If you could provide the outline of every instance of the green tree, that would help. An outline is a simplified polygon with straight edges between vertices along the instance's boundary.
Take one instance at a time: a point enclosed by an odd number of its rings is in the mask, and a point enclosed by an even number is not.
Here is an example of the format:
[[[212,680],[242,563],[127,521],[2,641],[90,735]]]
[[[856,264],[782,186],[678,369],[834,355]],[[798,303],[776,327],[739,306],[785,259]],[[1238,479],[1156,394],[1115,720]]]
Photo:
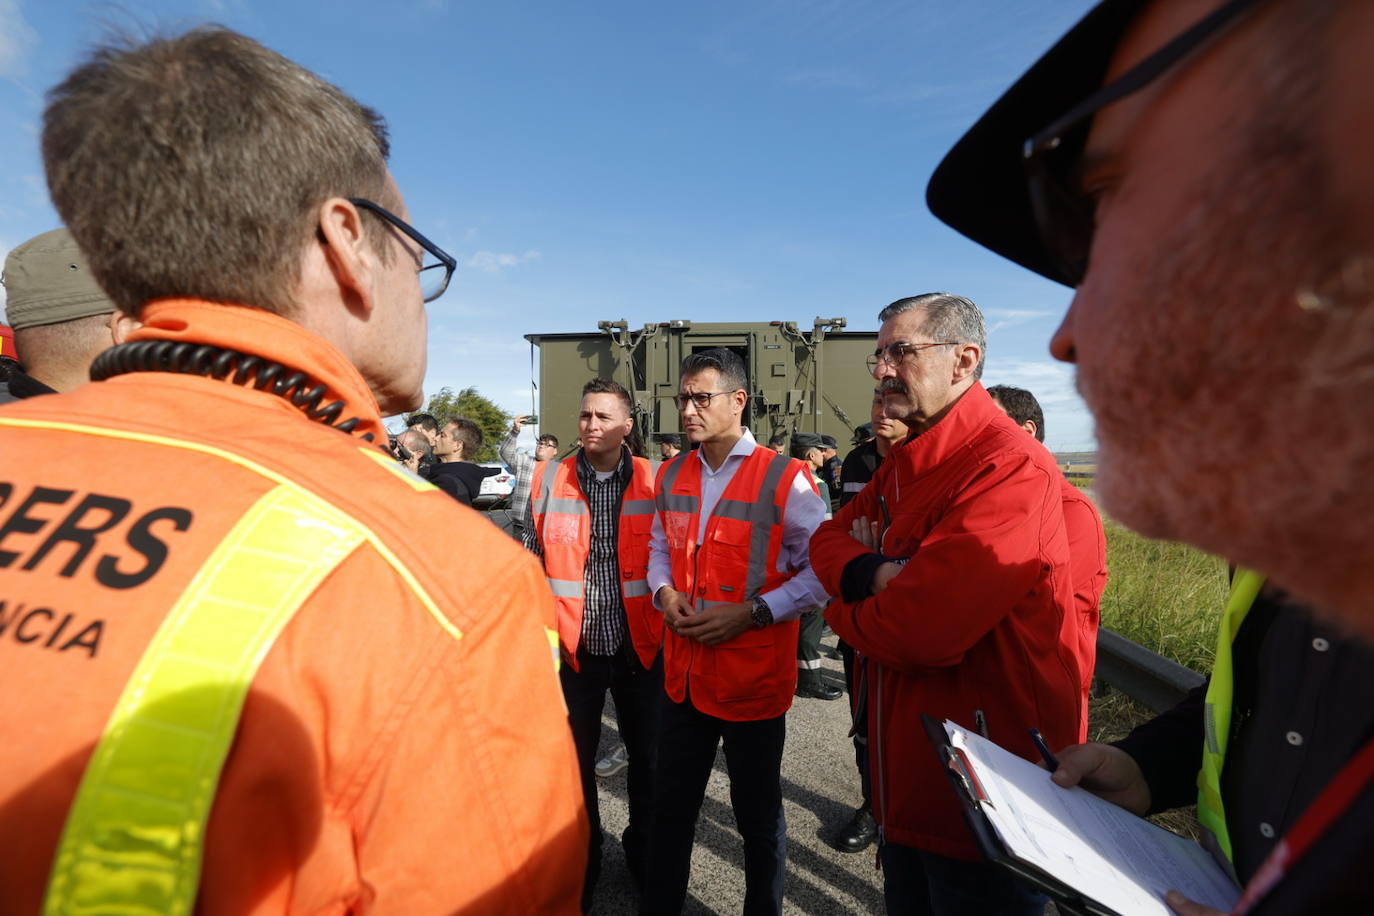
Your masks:
[[[445,386],[432,396],[423,410],[435,416],[441,427],[450,420],[459,417],[466,417],[474,422],[481,428],[484,437],[483,446],[471,460],[478,462],[495,461],[499,459],[495,448],[510,427],[512,415],[502,410],[473,387],[463,389],[455,395],[451,388]]]

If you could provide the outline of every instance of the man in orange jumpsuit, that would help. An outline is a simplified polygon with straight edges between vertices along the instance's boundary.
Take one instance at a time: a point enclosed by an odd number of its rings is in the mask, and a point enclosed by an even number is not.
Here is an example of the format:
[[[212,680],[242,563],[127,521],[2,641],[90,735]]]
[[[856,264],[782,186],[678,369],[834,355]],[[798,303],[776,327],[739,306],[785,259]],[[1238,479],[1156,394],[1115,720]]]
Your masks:
[[[7,911],[72,910],[238,913],[576,912],[587,840],[575,760],[549,647],[553,600],[536,563],[507,538],[387,457],[381,417],[417,407],[425,365],[425,302],[443,292],[454,261],[407,224],[405,204],[386,167],[387,145],[381,119],[330,84],[241,35],[212,27],[134,47],[103,48],[50,94],[42,143],[53,200],[113,302],[145,325],[91,367],[96,383],[0,409],[0,688],[8,700],[0,714],[0,881]]]

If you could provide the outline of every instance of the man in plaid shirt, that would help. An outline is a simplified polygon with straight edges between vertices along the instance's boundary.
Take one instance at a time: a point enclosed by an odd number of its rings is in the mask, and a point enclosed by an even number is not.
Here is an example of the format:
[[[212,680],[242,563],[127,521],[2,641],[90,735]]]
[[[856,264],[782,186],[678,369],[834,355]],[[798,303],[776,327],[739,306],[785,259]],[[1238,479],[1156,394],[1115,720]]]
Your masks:
[[[545,434],[538,437],[533,458],[525,453],[517,451],[516,442],[524,423],[529,419],[529,415],[518,415],[514,419],[510,430],[498,446],[498,453],[501,459],[515,475],[516,479],[511,497],[510,510],[514,538],[523,541],[525,520],[527,513],[531,481],[536,462],[549,461],[557,454],[558,438],[552,434]]]

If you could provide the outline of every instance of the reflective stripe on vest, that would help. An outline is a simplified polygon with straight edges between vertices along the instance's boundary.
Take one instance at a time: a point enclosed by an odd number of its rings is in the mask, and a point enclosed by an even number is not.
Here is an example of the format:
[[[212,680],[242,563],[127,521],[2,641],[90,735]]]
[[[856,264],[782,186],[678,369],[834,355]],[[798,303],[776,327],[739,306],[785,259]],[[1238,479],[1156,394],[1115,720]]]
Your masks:
[[[1235,575],[1219,630],[1216,655],[1204,703],[1204,741],[1201,767],[1198,777],[1198,819],[1212,835],[1229,862],[1234,859],[1227,829],[1220,785],[1230,731],[1234,689],[1233,678],[1232,647],[1235,637],[1266,579],[1262,574],[1240,568]]]
[[[545,573],[551,590],[557,600],[559,637],[563,653],[576,671],[576,651],[580,643],[585,599],[586,560],[591,546],[591,515],[577,476],[578,457],[576,453],[558,463],[544,462],[536,468],[531,490],[530,510],[535,533],[543,554]],[[653,479],[647,459],[632,458],[632,475],[621,497],[617,544],[621,577],[620,588],[630,638],[645,668],[650,667],[661,643],[662,615],[653,607],[647,578],[648,540],[654,514]]]
[[[707,523],[708,538],[715,519],[729,519],[750,524],[750,546],[744,595],[725,600],[708,600],[694,582],[687,584],[674,569],[674,585],[692,593],[695,607],[699,610],[718,604],[751,599],[763,591],[765,583],[772,572],[768,561],[773,528],[782,524],[782,505],[778,505],[776,493],[793,459],[773,453],[757,492],[748,500],[720,497]],[[700,496],[672,492],[685,462],[679,459],[669,463],[663,473],[655,497],[658,509],[666,515],[662,524],[686,526],[686,552],[691,553],[698,543]],[[693,453],[684,453],[680,458],[701,459]]]
[[[207,559],[164,620],[134,670],[91,757],[70,810],[50,875],[44,910],[45,914],[104,912],[128,914],[190,913],[197,897],[206,824],[249,686],[278,635],[317,587],[367,536],[357,523],[322,500],[295,487],[278,486],[251,507]]]
[[[793,574],[777,570],[783,532],[782,518],[796,476],[804,470],[801,463],[758,447],[737,468],[701,531],[701,456],[688,452],[664,466],[655,496],[671,560],[673,588],[687,594],[698,612],[722,605],[747,601],[782,585]],[[796,646],[798,623],[794,618],[760,629],[748,629],[722,645],[711,646],[664,631],[664,690],[674,702],[683,702],[689,692],[692,705],[702,713],[731,721],[761,720],[783,714],[790,706],[796,682]]]

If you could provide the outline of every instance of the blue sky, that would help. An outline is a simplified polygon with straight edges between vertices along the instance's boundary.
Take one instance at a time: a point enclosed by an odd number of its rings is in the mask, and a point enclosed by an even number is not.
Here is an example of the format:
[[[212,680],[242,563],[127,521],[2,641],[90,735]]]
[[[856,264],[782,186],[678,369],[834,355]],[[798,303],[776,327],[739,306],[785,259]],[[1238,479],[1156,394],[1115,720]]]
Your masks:
[[[1028,386],[1046,406],[1048,445],[1057,451],[1093,448],[1092,420],[1072,389],[1072,369],[1051,361],[1046,346],[1070,293],[986,252],[937,222],[924,208],[924,185],[939,158],[995,96],[1092,5],[1090,0],[819,0],[658,3],[545,0],[538,2],[218,0],[94,3],[71,0],[0,0],[0,251],[59,224],[45,190],[37,146],[44,95],[112,25],[168,30],[215,21],[244,32],[319,73],[384,114],[391,128],[394,171],[417,227],[458,257],[460,270],[445,296],[432,305],[427,391],[473,386],[508,410],[528,411],[531,395],[528,332],[594,331],[600,319],[721,321],[794,320],[809,328],[815,315],[848,317],[850,329],[876,329],[876,311],[900,296],[941,289],[968,295],[983,307],[991,330],[985,382]]]

